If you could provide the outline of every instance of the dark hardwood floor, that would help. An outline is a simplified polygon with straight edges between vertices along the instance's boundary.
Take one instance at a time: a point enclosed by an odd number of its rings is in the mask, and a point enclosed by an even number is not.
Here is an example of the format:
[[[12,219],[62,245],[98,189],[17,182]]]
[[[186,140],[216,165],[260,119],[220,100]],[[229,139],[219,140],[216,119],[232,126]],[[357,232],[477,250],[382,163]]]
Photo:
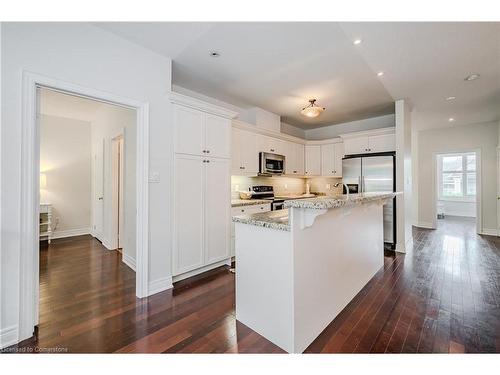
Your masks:
[[[19,348],[59,348],[61,352],[225,353],[281,353],[280,349],[236,320],[234,314],[234,275],[225,267],[203,278],[177,284],[175,288],[142,300],[135,299],[135,274],[121,262],[120,253],[105,250],[100,243],[88,236],[69,239],[55,240],[48,249],[41,249],[40,323],[36,337],[20,344]],[[437,230],[414,229],[414,249],[405,255],[386,252],[384,266],[357,296],[307,349],[307,353],[397,353],[500,352],[500,240],[496,237],[475,235],[475,223],[469,219],[449,218],[440,222]]]

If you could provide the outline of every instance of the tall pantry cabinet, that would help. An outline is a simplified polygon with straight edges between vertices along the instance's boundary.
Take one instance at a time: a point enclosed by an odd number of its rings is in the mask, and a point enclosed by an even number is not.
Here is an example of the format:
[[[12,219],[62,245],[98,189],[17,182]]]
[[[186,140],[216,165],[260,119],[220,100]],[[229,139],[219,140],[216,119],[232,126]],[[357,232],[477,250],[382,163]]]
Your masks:
[[[231,196],[230,187],[231,151],[231,119],[237,116],[234,112],[178,94],[171,94],[174,130],[173,218],[173,242],[172,273],[175,281],[220,265],[230,259],[230,244]]]

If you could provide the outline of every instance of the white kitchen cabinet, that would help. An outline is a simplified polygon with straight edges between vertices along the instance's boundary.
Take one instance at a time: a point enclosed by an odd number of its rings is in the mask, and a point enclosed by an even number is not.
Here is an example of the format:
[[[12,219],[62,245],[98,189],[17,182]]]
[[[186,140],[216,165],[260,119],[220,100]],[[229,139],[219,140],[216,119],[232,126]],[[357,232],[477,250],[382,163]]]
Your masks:
[[[317,145],[305,145],[305,176],[321,176],[321,146]]]
[[[368,152],[368,138],[367,136],[364,136],[360,137],[350,138],[344,139],[344,144],[345,154],[348,155],[359,154],[363,154]]]
[[[346,155],[360,154],[382,152],[395,151],[395,133],[385,134],[354,137],[348,137],[344,138],[344,146]]]
[[[335,152],[334,165],[335,177],[342,177],[342,160],[344,156],[344,144],[342,143],[335,143]]]
[[[258,159],[259,159],[257,147],[257,135],[254,133],[234,128],[232,130],[232,144],[231,167],[231,171],[233,175],[257,176],[259,170]]]
[[[236,216],[240,215],[251,214],[261,212],[267,212],[271,211],[271,203],[266,204],[250,205],[244,206],[232,207],[231,212],[231,216]],[[231,219],[231,256],[235,256],[235,238],[234,223]]]
[[[285,154],[285,142],[279,139],[263,135],[258,135],[258,152],[265,152],[283,155]]]
[[[231,153],[230,147],[231,143],[231,121],[226,118],[206,113],[196,109],[185,107],[181,105],[174,105],[174,137],[175,141],[174,145],[176,153],[224,158],[229,158]]]
[[[180,154],[175,155],[174,207],[173,266],[173,275],[176,276],[214,263],[229,258],[230,254],[230,161],[226,159],[211,158]]]
[[[337,177],[341,177],[342,175],[343,143],[335,143],[333,144],[329,144],[321,145],[321,171],[322,176]]]
[[[285,173],[288,175],[293,175],[300,176],[304,175],[304,145],[298,143],[292,142],[286,142],[285,163]]]
[[[335,144],[326,144],[321,146],[321,176],[335,176]]]
[[[211,264],[226,259],[230,256],[230,193],[230,179],[229,164],[227,160],[221,159],[207,159],[205,166],[205,208],[204,212],[205,222],[205,264]]]
[[[380,152],[395,151],[395,144],[396,146],[395,138],[395,134],[385,134],[381,135],[368,136],[368,152]]]
[[[173,262],[173,275],[176,275],[204,266],[204,220],[203,216],[204,200],[204,172],[205,164],[200,157],[190,155],[178,154],[175,156],[174,203],[174,211]]]

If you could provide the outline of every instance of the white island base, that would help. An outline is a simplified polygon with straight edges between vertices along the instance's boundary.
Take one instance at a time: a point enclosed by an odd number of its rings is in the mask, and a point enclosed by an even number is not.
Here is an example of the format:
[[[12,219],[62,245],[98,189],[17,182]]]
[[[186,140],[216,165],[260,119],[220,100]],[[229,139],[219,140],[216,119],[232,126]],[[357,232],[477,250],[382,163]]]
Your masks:
[[[289,353],[302,353],[367,283],[383,265],[383,205],[388,199],[378,199],[343,207],[322,209],[302,208],[290,208],[288,217],[282,216],[282,222],[288,224],[266,227],[235,220],[236,280],[236,319]],[[280,219],[273,218],[274,223]]]

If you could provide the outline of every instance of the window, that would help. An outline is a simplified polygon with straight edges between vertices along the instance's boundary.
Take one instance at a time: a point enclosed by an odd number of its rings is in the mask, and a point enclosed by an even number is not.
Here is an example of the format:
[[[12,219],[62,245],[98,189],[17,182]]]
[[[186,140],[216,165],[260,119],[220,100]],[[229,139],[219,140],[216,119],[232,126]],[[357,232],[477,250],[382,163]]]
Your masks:
[[[475,200],[476,190],[476,157],[475,153],[465,153],[461,154],[447,154],[438,156],[438,166],[439,174],[438,178],[439,200]]]

